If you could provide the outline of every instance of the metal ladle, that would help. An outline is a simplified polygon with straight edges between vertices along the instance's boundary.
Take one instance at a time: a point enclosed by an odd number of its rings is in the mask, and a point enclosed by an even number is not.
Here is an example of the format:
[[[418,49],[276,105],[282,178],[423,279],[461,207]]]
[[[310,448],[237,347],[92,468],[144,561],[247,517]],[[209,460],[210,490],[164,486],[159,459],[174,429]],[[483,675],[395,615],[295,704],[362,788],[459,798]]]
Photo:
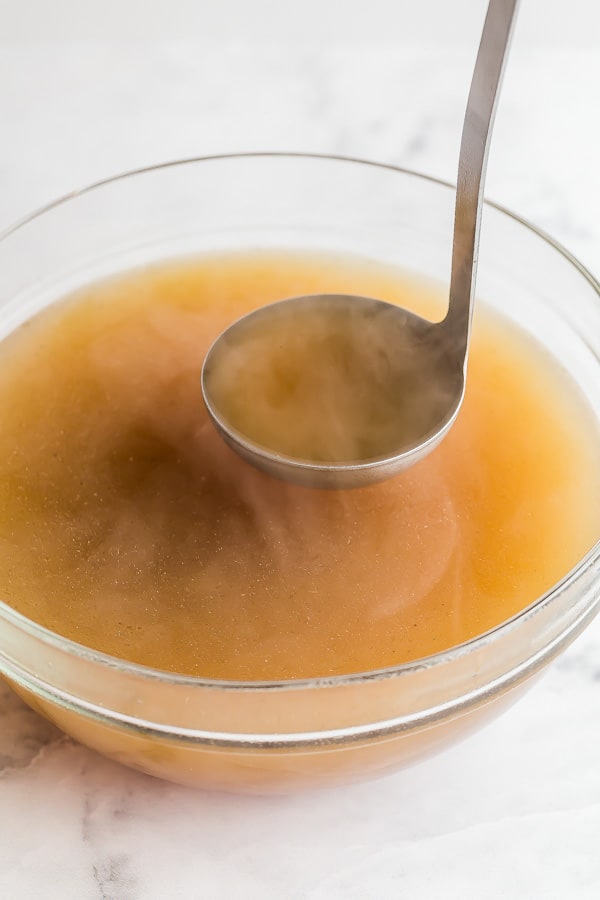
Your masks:
[[[241,318],[222,333],[209,350],[202,369],[202,390],[208,413],[225,440],[246,460],[270,474],[311,487],[341,488],[365,485],[391,476],[416,463],[436,447],[454,423],[464,396],[467,359],[473,308],[482,202],[488,151],[498,94],[510,41],[518,0],[490,0],[474,70],[462,132],[457,183],[448,314],[437,324],[392,304],[370,298],[342,295],[316,295],[293,298],[270,304]],[[345,360],[344,370],[355,378],[351,390],[360,393],[365,413],[379,409],[379,421],[366,427],[356,446],[361,450],[337,457],[335,453],[312,458],[310,453],[292,453],[275,439],[267,445],[249,432],[226,399],[221,386],[235,359],[267,353],[274,344],[304,331],[325,346],[328,338],[339,345],[335,352]],[[234,391],[244,377],[243,367],[230,387]],[[344,427],[343,414],[338,425]]]

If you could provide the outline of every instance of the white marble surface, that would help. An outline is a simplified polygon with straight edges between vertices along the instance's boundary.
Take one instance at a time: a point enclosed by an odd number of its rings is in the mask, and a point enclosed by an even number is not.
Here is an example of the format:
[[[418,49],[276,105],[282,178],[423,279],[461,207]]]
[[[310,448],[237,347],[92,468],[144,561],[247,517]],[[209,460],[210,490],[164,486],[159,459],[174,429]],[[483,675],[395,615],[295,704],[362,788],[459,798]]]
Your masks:
[[[465,900],[597,900],[600,894],[600,623],[598,619],[518,705],[474,738],[431,761],[378,782],[288,798],[251,798],[205,794],[165,784],[126,770],[73,743],[25,707],[7,688],[0,687],[0,899],[5,900],[316,900]],[[322,46],[252,49],[241,43],[221,47],[155,41],[151,43],[5,45],[0,54],[0,226],[67,190],[118,171],[169,158],[248,149],[291,149],[342,153],[398,163],[452,179],[473,50],[366,43],[334,47],[326,56]],[[600,81],[599,47],[583,50],[534,49],[517,38],[500,110],[489,172],[489,195],[528,217],[563,242],[597,273],[600,268],[597,88]]]

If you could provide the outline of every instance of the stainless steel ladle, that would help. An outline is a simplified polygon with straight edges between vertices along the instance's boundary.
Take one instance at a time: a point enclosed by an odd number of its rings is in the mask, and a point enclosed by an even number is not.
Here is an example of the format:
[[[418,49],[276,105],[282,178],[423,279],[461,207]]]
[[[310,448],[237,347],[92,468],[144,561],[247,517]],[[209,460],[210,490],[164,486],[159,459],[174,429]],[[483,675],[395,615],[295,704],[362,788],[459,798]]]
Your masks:
[[[261,308],[238,320],[221,334],[207,353],[202,371],[202,390],[208,413],[226,441],[246,460],[268,473],[306,486],[335,488],[365,485],[391,476],[422,459],[443,439],[455,420],[463,399],[476,277],[480,225],[486,165],[496,104],[519,0],[490,0],[472,79],[461,140],[457,184],[448,313],[442,322],[433,323],[400,307],[370,298],[342,295],[318,295],[290,298]],[[261,335],[269,342],[279,332],[296,334],[307,326],[342,334],[355,364],[354,375],[359,375],[365,408],[378,405],[383,394],[390,397],[389,414],[390,424],[399,423],[396,431],[384,428],[380,447],[374,430],[369,433],[368,451],[357,458],[317,458],[291,455],[257,441],[233,417],[218,388],[235,354],[261,352]],[[385,360],[384,376],[370,379],[372,353]]]

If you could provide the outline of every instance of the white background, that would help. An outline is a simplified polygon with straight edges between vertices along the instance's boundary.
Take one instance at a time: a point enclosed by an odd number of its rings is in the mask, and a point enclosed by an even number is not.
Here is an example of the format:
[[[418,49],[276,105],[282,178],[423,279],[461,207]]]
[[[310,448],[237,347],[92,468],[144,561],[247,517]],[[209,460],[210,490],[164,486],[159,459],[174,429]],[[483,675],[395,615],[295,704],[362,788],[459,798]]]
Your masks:
[[[462,118],[486,4],[484,0],[310,0],[294,3],[287,0],[102,0],[0,0],[0,229],[26,213],[67,192],[119,172],[176,158],[227,152],[277,150],[344,153],[414,168],[452,181],[455,177]],[[487,195],[550,231],[596,273],[600,268],[600,247],[594,233],[600,199],[600,2],[595,0],[523,0],[500,104],[488,170]]]
[[[95,0],[2,0],[2,41],[26,41],[150,39],[184,38],[205,41],[240,39],[258,42],[282,41],[288,44],[334,42],[410,44],[435,43],[446,46],[450,43],[472,43],[478,33],[486,5],[485,0],[211,0]],[[600,5],[594,0],[522,0],[518,40],[535,47],[598,47],[600,27]]]
[[[0,686],[0,900],[359,900],[597,900],[600,895],[600,622],[598,618],[515,708],[474,737],[437,758],[378,782],[290,798],[239,798],[197,793],[134,774],[68,741]],[[0,228],[58,195],[123,170],[181,157],[245,150],[299,150],[348,154],[399,164],[453,180],[463,113],[485,5],[483,0],[397,0],[274,2],[115,0],[93,3],[70,0],[0,0]],[[489,196],[533,220],[572,250],[596,273],[600,272],[599,92],[600,78],[600,3],[595,0],[523,0],[498,114],[488,173]]]

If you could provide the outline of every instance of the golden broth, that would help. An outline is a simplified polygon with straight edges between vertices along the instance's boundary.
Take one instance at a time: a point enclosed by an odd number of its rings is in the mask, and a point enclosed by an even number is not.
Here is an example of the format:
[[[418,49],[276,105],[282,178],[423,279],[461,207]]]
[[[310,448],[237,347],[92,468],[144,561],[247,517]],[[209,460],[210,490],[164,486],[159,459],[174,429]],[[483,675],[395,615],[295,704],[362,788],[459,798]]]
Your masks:
[[[593,423],[578,392],[558,366],[527,336],[480,305],[476,315],[465,404],[451,433],[427,459],[390,481],[353,491],[318,491],[289,485],[254,470],[226,447],[209,423],[201,398],[199,380],[204,353],[221,330],[244,313],[280,298],[311,293],[356,293],[396,302],[427,316],[440,316],[444,302],[437,290],[381,265],[315,254],[265,252],[223,255],[151,267],[98,284],[42,313],[0,345],[0,588],[2,598],[25,615],[63,635],[114,656],[163,669],[210,678],[255,680],[301,678],[383,668],[432,654],[484,632],[523,609],[572,568],[597,539],[600,528],[600,463]]]

